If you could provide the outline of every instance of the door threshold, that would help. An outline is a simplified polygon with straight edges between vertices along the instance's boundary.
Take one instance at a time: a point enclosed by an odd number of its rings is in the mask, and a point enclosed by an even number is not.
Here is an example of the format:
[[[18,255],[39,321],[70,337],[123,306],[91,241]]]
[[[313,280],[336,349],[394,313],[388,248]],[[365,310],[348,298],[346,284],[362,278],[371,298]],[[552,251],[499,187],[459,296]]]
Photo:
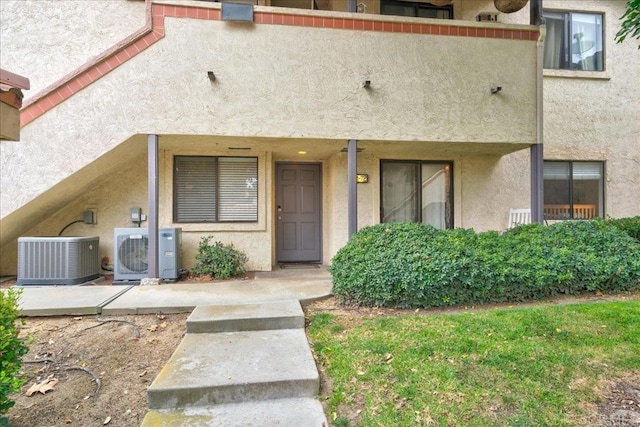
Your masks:
[[[312,269],[316,268],[316,269],[321,267],[321,262],[280,262],[276,265],[281,269]]]

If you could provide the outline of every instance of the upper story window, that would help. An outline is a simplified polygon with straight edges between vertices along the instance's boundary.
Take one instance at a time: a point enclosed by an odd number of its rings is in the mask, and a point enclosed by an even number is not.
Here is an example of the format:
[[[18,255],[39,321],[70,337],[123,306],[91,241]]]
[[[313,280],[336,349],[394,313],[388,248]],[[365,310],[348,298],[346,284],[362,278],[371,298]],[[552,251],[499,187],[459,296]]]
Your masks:
[[[199,156],[174,156],[174,223],[235,222],[256,222],[258,213],[258,159],[254,157],[221,157]]]
[[[544,47],[544,69],[551,69],[582,70],[589,71],[604,71],[603,20],[603,15],[595,13],[581,13],[550,11],[543,11],[547,30]]]
[[[427,3],[421,3],[408,1],[382,0],[381,3],[381,15],[391,15],[413,17],[431,18],[440,19],[453,19],[453,5],[437,6]]]

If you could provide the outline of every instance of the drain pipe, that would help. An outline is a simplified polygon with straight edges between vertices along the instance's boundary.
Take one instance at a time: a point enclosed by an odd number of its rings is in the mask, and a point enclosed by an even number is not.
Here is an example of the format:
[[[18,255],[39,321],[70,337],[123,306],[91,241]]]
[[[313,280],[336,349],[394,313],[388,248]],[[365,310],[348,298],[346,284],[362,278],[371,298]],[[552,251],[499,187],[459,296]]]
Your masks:
[[[530,147],[531,193],[531,222],[544,223],[544,182],[543,171],[544,159],[543,136],[543,72],[544,50],[544,41],[546,33],[546,28],[543,16],[543,0],[530,0],[530,24],[539,27],[539,37],[536,48],[536,143]]]

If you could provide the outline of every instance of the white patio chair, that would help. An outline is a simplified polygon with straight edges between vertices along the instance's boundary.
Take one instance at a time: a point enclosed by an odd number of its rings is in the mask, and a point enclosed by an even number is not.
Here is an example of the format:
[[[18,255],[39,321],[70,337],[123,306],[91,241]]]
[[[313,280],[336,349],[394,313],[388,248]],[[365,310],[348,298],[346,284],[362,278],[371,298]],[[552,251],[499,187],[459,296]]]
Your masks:
[[[529,224],[531,223],[531,209],[510,209],[509,218],[509,222],[508,229],[512,228],[518,225]]]

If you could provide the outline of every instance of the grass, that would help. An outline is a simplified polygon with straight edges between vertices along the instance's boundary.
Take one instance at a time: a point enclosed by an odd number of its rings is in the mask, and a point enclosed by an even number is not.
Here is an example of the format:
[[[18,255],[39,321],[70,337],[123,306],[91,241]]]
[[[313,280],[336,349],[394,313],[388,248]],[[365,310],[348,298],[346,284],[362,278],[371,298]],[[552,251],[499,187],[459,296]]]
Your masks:
[[[328,410],[335,426],[347,426],[357,410],[360,426],[414,426],[418,425],[465,426],[559,426],[584,425],[583,407],[598,401],[597,386],[601,381],[631,373],[640,374],[640,301],[626,301],[425,316],[413,315],[356,319],[352,317],[319,313],[312,316],[309,332],[314,349],[332,382],[331,393],[327,398]]]

